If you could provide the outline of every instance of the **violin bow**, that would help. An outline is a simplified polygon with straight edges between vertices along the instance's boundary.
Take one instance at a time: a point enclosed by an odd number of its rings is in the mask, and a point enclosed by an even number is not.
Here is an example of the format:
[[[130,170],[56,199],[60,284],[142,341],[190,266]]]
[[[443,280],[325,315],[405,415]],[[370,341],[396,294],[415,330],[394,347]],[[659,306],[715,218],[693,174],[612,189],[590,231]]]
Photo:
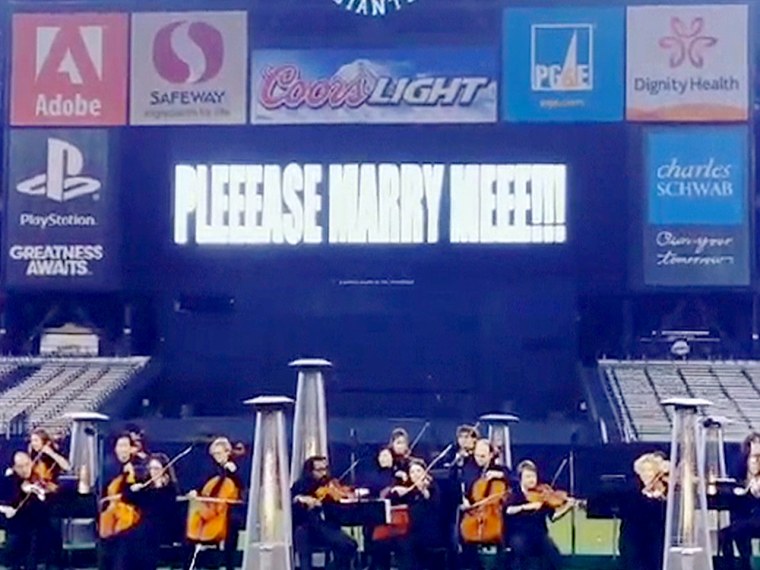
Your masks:
[[[430,426],[430,422],[427,420],[419,431],[415,438],[411,443],[409,449],[410,454],[414,449]]]
[[[356,458],[351,464],[343,473],[337,480],[338,482],[342,482],[345,477],[350,474],[351,471],[361,462],[362,458]]]
[[[189,454],[194,448],[194,444],[191,444],[185,449],[169,461],[161,470],[158,474],[147,481],[141,484],[142,488],[145,488],[149,486],[165,475],[167,471],[181,459]]]

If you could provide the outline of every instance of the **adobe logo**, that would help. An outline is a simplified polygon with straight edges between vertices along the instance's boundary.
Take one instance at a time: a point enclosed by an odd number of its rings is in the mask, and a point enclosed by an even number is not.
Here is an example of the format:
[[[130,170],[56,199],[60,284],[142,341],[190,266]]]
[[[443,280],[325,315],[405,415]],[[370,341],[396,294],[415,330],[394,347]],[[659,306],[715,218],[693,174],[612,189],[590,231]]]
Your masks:
[[[13,48],[11,82],[11,124],[20,126],[33,125],[63,126],[68,125],[121,125],[126,123],[127,56],[127,16],[123,14],[15,14],[13,20]]]
[[[156,71],[165,81],[174,84],[200,84],[215,78],[222,68],[224,60],[224,39],[219,30],[206,22],[197,22],[177,21],[162,27],[156,34],[153,44],[152,60]]]

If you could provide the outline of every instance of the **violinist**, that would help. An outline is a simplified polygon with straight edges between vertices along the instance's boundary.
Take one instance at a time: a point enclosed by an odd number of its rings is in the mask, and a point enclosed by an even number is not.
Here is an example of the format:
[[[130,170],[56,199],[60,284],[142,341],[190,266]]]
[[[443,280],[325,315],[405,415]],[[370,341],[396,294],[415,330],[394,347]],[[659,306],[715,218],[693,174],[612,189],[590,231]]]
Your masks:
[[[734,559],[734,544],[739,554],[738,567],[742,570],[750,570],[752,553],[751,542],[752,538],[760,538],[760,455],[753,454],[748,456],[745,475],[740,479],[745,485],[734,492],[740,496],[737,508],[732,510],[732,523],[720,531],[719,542],[727,569],[736,567]]]
[[[400,554],[402,570],[438,570],[440,566],[433,557],[434,550],[438,547],[443,546],[443,539],[438,522],[440,517],[440,493],[437,485],[427,471],[425,461],[415,458],[410,460],[407,483],[393,487],[390,493],[392,500],[407,505],[409,514],[409,534],[404,538]]]
[[[238,539],[243,523],[234,505],[242,502],[245,487],[239,475],[235,459],[243,455],[245,451],[241,444],[237,444],[234,448],[227,437],[218,437],[209,445],[209,452],[214,462],[214,470],[212,475],[200,489],[191,491],[186,497],[192,502],[188,514],[187,535],[191,548],[188,554],[188,568],[192,563],[196,554],[203,546],[216,548],[216,555],[211,563],[212,567],[218,567],[221,561],[227,570],[234,570]]]
[[[60,454],[57,446],[45,429],[37,428],[31,432],[29,446],[29,454],[32,459],[33,472],[32,479],[44,489],[48,495],[48,506],[57,499],[58,481],[61,474],[70,470],[70,462]],[[61,522],[59,518],[49,517],[49,527],[45,532],[45,548],[48,562],[55,567],[61,567],[62,561],[63,547],[62,543]]]
[[[667,477],[669,470],[668,461],[658,453],[647,453],[634,460],[633,469],[637,477],[637,487],[623,497],[620,506],[621,525],[620,530],[619,545],[622,567],[626,570],[660,570],[664,548],[665,519],[667,495]]]
[[[8,563],[11,570],[36,570],[43,557],[45,546],[45,533],[48,528],[48,508],[45,502],[45,492],[41,487],[33,482],[33,473],[32,460],[28,453],[21,451],[14,453],[12,470],[6,495],[0,510],[7,519],[7,527],[6,548]]]
[[[387,498],[391,490],[394,486],[404,483],[397,479],[393,464],[393,455],[389,448],[383,447],[379,452],[377,458],[377,464],[374,472],[370,477],[367,485],[372,495],[381,498]],[[390,570],[393,545],[385,541],[373,541],[374,527],[366,527],[364,531],[365,543],[370,560],[370,570]]]
[[[467,465],[472,463],[476,444],[479,438],[479,432],[474,426],[466,425],[462,425],[457,428],[456,435],[457,449],[454,457],[449,467],[454,477]]]
[[[126,432],[130,437],[134,451],[133,456],[133,462],[136,468],[139,477],[144,477],[150,456],[148,449],[144,431],[140,427],[135,424],[128,424],[125,429]]]
[[[293,508],[294,544],[300,564],[300,570],[312,570],[312,555],[316,548],[326,549],[333,554],[335,570],[349,570],[357,549],[357,543],[341,531],[338,524],[325,518],[322,499],[318,498],[319,491],[331,481],[327,457],[315,456],[307,459],[304,464],[301,478],[294,483],[291,491],[293,499]],[[329,500],[328,496],[323,500]]]
[[[135,539],[135,530],[140,520],[140,512],[132,505],[127,504],[123,499],[123,494],[129,486],[138,482],[134,462],[134,449],[130,435],[122,432],[116,439],[114,447],[114,454],[117,460],[117,468],[105,490],[101,505],[98,529],[101,540],[98,554],[99,558],[98,564],[99,570],[127,570],[135,567],[135,554],[140,549]]]
[[[513,490],[507,502],[506,514],[508,515],[509,535],[509,544],[513,553],[513,570],[524,570],[532,559],[538,559],[547,567],[553,570],[561,569],[562,561],[559,551],[549,535],[548,522],[557,520],[567,512],[574,502],[569,500],[562,507],[555,509],[544,497],[547,486],[539,485],[538,470],[535,464],[529,460],[524,460],[517,467],[519,486]]]
[[[474,469],[462,470],[462,483],[464,491],[460,528],[458,530],[461,534],[461,567],[473,570],[480,570],[482,566],[478,550],[481,545],[497,546],[498,566],[503,566],[504,522],[502,506],[508,499],[510,487],[505,469],[496,464],[497,453],[488,439],[479,439],[475,445],[472,462]],[[483,517],[496,518],[491,526],[496,529],[498,537],[468,536],[468,526],[472,523],[477,531],[482,531],[486,526]]]
[[[392,431],[389,444],[389,448],[393,456],[393,465],[396,477],[401,480],[406,480],[408,477],[408,469],[411,456],[410,438],[408,432],[402,428],[397,428]]]
[[[147,463],[147,481],[132,484],[124,490],[124,501],[138,507],[141,517],[136,529],[136,540],[140,545],[137,555],[138,567],[142,570],[154,570],[158,567],[161,544],[172,544],[177,537],[178,520],[177,499],[178,492],[176,476],[167,456],[163,454],[152,454]]]

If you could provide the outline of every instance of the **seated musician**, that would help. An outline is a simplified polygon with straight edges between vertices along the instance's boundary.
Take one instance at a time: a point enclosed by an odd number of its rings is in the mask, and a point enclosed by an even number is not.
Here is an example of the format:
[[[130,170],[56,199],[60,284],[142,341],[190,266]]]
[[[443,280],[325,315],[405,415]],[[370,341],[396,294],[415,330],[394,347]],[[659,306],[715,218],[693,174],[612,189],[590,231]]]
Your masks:
[[[760,433],[756,432],[752,432],[745,437],[741,444],[739,457],[730,462],[728,475],[736,481],[741,481],[746,480],[748,460],[751,455],[760,455]]]
[[[130,506],[126,507],[122,500],[124,491],[132,484],[137,483],[137,478],[133,455],[135,450],[129,434],[124,433],[117,436],[114,447],[114,454],[117,460],[117,466],[101,500],[101,511],[99,521],[100,546],[98,566],[100,570],[118,570],[135,567],[135,555],[140,545],[135,540],[135,529],[139,519],[139,511]]]
[[[176,476],[167,456],[163,454],[152,454],[147,463],[147,480],[132,484],[124,492],[124,501],[134,505],[140,510],[141,518],[136,528],[137,541],[139,541],[140,547],[137,553],[137,561],[141,570],[156,570],[159,563],[161,544],[172,544],[178,536],[177,483]]]
[[[70,462],[60,454],[57,446],[45,429],[37,428],[30,433],[29,452],[33,466],[33,481],[41,486],[48,494],[46,499],[49,507],[57,498],[58,483],[61,473],[70,471]],[[63,551],[61,521],[56,517],[49,517],[50,526],[44,533],[45,550],[48,563],[56,567],[61,567]]]
[[[664,547],[665,519],[667,494],[667,475],[669,471],[668,461],[658,453],[646,453],[635,460],[633,467],[638,479],[637,487],[624,495],[621,501],[620,508],[621,525],[619,539],[619,549],[621,557],[621,564],[624,570],[659,570],[662,566]]]
[[[392,431],[389,444],[389,448],[393,456],[393,464],[396,477],[401,480],[406,480],[408,476],[408,472],[409,462],[411,458],[411,451],[409,434],[404,428],[397,428]]]
[[[22,451],[14,453],[12,472],[7,483],[0,512],[7,517],[6,538],[6,557],[10,570],[37,570],[38,564],[45,556],[45,532],[49,529],[47,505],[44,500],[45,493],[43,488],[33,482],[32,460],[28,453]]]
[[[435,553],[446,544],[441,532],[440,519],[440,493],[437,485],[426,469],[425,461],[413,457],[409,462],[408,482],[402,485],[397,485],[391,489],[390,496],[394,502],[408,505],[409,513],[409,534],[400,539],[399,560],[401,570],[439,570],[442,566],[435,558]]]
[[[524,570],[532,559],[537,559],[552,570],[558,570],[563,565],[559,551],[549,535],[548,522],[557,520],[573,506],[573,501],[568,501],[566,505],[556,510],[548,506],[541,499],[537,500],[532,496],[539,488],[538,469],[531,460],[524,460],[516,467],[520,485],[513,490],[507,502],[509,544],[512,550],[514,563],[513,570]]]
[[[319,489],[331,480],[327,458],[319,456],[307,458],[304,464],[301,478],[294,483],[291,491],[293,499],[293,508],[294,544],[300,564],[300,570],[312,570],[312,556],[316,549],[325,549],[333,554],[335,570],[348,570],[357,551],[357,545],[355,541],[342,532],[337,524],[326,518],[322,509],[323,503],[317,496]]]
[[[739,554],[739,569],[744,570],[749,570],[751,566],[752,549],[750,541],[754,538],[760,538],[760,455],[750,455],[747,460],[747,465],[744,476],[740,480],[744,485],[737,490],[738,497],[737,508],[732,511],[732,523],[720,531],[719,540],[723,557],[727,568],[735,567],[734,563],[734,544]]]
[[[186,496],[192,501],[188,512],[187,535],[191,548],[188,554],[188,565],[196,560],[201,549],[210,547],[215,550],[210,566],[217,567],[222,563],[227,570],[234,570],[239,532],[243,526],[242,515],[234,506],[243,500],[245,486],[239,475],[237,466],[234,460],[246,453],[241,443],[233,447],[228,437],[217,437],[210,445],[208,451],[213,460],[214,465],[212,473],[200,488],[189,492]]]
[[[466,513],[477,500],[473,496],[473,489],[477,481],[499,479],[504,480],[509,485],[506,470],[497,464],[497,453],[488,439],[480,439],[475,444],[471,463],[467,463],[461,473],[461,480],[463,491],[462,512]],[[461,567],[470,570],[479,570],[483,567],[478,551],[480,544],[461,540]],[[498,555],[497,567],[504,565],[503,556],[503,548],[498,548]],[[506,502],[508,496],[504,496],[502,502]],[[501,536],[502,542],[505,537]]]

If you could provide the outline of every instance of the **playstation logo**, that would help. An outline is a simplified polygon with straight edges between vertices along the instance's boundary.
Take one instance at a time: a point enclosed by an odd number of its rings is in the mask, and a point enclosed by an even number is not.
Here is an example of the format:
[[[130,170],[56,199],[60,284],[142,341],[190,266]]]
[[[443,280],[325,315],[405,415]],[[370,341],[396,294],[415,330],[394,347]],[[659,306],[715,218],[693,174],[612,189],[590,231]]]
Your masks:
[[[58,202],[64,202],[99,191],[102,185],[100,181],[91,177],[81,176],[84,166],[84,158],[82,152],[75,145],[56,138],[47,138],[47,171],[22,181],[16,186],[19,193],[35,196],[45,196],[49,199]]]

